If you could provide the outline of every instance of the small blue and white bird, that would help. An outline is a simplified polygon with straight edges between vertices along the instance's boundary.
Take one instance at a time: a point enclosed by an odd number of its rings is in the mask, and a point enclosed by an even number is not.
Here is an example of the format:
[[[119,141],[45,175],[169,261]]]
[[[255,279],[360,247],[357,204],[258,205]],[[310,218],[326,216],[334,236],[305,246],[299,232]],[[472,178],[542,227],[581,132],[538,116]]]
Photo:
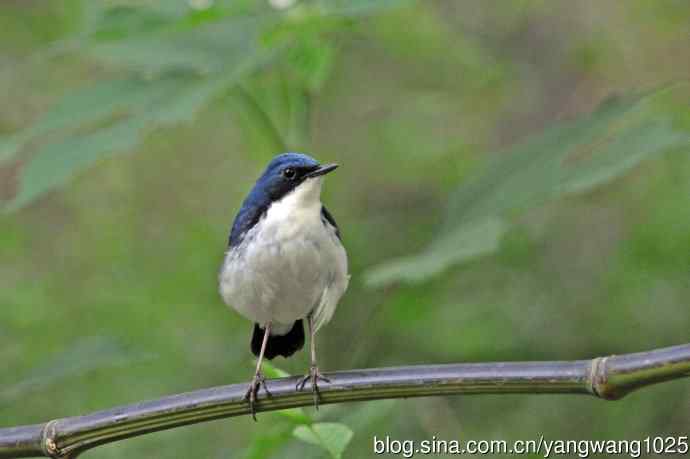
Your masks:
[[[225,302],[245,317],[255,323],[251,343],[251,350],[258,358],[256,370],[246,396],[255,420],[254,406],[260,385],[269,393],[261,368],[263,359],[271,359],[279,355],[287,358],[303,347],[305,338],[303,321],[307,321],[310,333],[311,363],[309,373],[297,384],[300,391],[310,380],[315,404],[318,408],[318,380],[329,382],[319,371],[316,360],[315,333],[331,319],[338,303],[347,288],[349,280],[347,254],[341,242],[339,230],[333,217],[323,205],[320,198],[324,175],[336,169],[336,164],[323,165],[307,155],[295,153],[285,153],[277,156],[271,161],[244,201],[234,221],[229,238],[229,247],[219,274],[219,290]]]

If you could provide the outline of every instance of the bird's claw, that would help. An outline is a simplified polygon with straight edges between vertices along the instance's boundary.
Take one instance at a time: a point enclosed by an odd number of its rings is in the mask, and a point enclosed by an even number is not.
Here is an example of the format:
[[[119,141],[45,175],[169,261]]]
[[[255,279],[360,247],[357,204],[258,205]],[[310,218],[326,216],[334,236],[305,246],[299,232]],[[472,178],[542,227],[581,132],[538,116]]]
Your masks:
[[[265,392],[268,397],[273,396],[268,389],[266,382],[266,379],[262,373],[257,372],[254,376],[250,384],[248,389],[243,398],[244,400],[248,401],[252,418],[257,422],[255,405],[259,389],[263,386]]]
[[[297,382],[296,387],[296,391],[302,391],[308,381],[311,381],[311,384],[314,401],[314,406],[318,411],[318,403],[320,395],[318,385],[318,380],[328,383],[330,383],[330,379],[322,375],[319,370],[317,366],[311,366],[308,374],[307,374]]]

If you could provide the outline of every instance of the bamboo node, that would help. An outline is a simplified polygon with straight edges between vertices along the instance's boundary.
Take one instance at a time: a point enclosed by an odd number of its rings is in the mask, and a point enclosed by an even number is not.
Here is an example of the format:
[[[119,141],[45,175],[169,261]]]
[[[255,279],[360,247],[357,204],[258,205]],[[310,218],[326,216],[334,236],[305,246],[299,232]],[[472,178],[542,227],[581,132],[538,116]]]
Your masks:
[[[45,426],[43,433],[43,445],[46,455],[55,458],[60,458],[61,454],[59,449],[55,440],[57,420],[50,420]]]

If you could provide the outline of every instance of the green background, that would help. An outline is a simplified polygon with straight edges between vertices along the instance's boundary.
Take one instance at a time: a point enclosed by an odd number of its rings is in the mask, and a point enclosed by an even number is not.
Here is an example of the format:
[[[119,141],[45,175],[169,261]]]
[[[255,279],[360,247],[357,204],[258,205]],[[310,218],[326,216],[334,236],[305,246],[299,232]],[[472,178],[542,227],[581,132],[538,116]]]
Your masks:
[[[319,333],[320,363],[323,371],[410,364],[507,360],[567,360],[641,351],[690,341],[690,161],[688,144],[635,165],[612,180],[576,195],[556,196],[507,213],[510,224],[493,253],[413,275],[414,281],[373,282],[372,269],[394,258],[419,253],[439,238],[439,228],[448,224],[449,200],[456,189],[481,175],[487,158],[502,162],[501,153],[528,136],[540,136],[548,126],[592,113],[606,97],[679,83],[690,73],[690,5],[686,2],[462,1],[394,2],[342,19],[325,16],[299,22],[301,3],[281,15],[298,23],[266,32],[259,41],[266,47],[288,35],[284,61],[241,77],[242,92],[225,92],[169,123],[154,121],[138,143],[101,155],[0,217],[0,427],[35,423],[206,387],[248,381],[254,364],[248,347],[252,325],[221,303],[215,283],[233,217],[249,188],[281,144],[342,166],[326,180],[323,199],[339,223],[350,259],[352,280],[332,322]],[[399,439],[549,439],[641,439],[647,436],[689,434],[690,386],[686,380],[657,385],[613,403],[580,396],[542,395],[439,397],[321,407],[315,419],[345,423],[354,433],[344,457],[369,457],[374,435]],[[111,6],[144,4],[153,10],[172,8],[183,29],[214,18],[191,8],[199,3],[28,1],[4,1],[0,10],[0,134],[3,141],[30,127],[66,94],[122,72],[139,72],[155,84],[162,71],[154,60],[164,52],[147,54],[148,36],[127,43],[130,30],[150,27],[126,16],[113,33],[125,51],[95,46],[91,37],[64,52],[52,46],[88,30],[90,3]],[[156,433],[91,450],[85,457],[328,457],[326,451],[292,437],[294,420],[278,413],[261,413],[257,425],[247,416]],[[22,176],[43,146],[57,144],[49,137],[27,142],[15,156],[0,163],[0,198],[9,204],[25,189],[52,179],[73,149],[56,152],[40,176]],[[289,360],[277,359],[274,365],[292,374],[302,374],[308,366],[306,351]],[[273,8],[267,3],[240,2],[236,15]],[[124,70],[114,70],[100,58],[141,60]],[[530,194],[538,179],[517,183],[515,195]],[[214,59],[199,63],[201,79],[213,74]],[[261,113],[272,120],[278,139],[261,121]],[[227,39],[220,33],[202,47]],[[98,129],[81,120],[77,129]],[[470,204],[488,192],[480,188]]]

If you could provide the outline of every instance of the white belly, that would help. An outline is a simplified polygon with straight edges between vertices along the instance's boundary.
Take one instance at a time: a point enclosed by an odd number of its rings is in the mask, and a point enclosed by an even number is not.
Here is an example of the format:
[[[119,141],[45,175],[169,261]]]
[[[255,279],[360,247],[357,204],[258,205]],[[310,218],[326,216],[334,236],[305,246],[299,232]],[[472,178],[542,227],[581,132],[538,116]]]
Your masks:
[[[318,328],[330,319],[340,298],[347,288],[348,281],[346,253],[332,228],[325,226],[321,219],[321,205],[299,210],[287,209],[273,205],[265,217],[250,230],[240,244],[227,252],[220,274],[220,292],[226,304],[230,305],[246,318],[263,326],[271,321],[274,334],[287,333],[296,320],[305,318],[313,311]]]

